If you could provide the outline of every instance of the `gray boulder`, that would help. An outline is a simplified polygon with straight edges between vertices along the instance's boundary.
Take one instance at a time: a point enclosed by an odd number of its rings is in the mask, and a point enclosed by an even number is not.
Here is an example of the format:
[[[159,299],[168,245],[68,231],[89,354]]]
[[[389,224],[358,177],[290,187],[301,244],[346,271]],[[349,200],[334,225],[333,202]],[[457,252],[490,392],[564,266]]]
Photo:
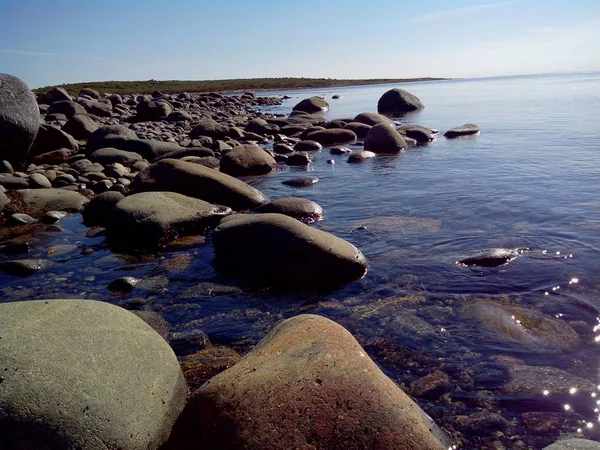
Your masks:
[[[177,122],[192,121],[193,119],[191,115],[185,111],[176,110],[176,111],[171,112],[166,118],[167,123],[168,122]]]
[[[0,304],[0,327],[2,334],[0,341],[0,359],[3,363],[2,384],[0,391],[0,448],[51,449],[157,449],[168,437],[173,424],[185,404],[187,388],[177,360],[169,345],[147,324],[130,312],[103,302],[70,299],[14,302]]]
[[[305,140],[313,140],[325,146],[330,146],[353,142],[357,139],[357,135],[352,131],[348,129],[332,128],[334,129],[327,129],[312,131],[305,136]]]
[[[480,133],[480,128],[474,124],[469,123],[458,127],[453,128],[447,131],[444,135],[445,137],[450,139],[460,137],[462,136],[475,135]]]
[[[52,103],[48,109],[47,114],[64,114],[68,119],[77,114],[85,114],[86,112],[85,108],[79,104],[75,102],[68,100],[63,100]]]
[[[107,125],[99,128],[91,133],[88,137],[86,150],[90,153],[100,148],[111,147],[122,149],[125,141],[137,139],[137,136],[133,130],[120,125]]]
[[[583,439],[563,439],[565,440],[560,440],[544,448],[543,450],[600,450],[600,442]]]
[[[92,98],[96,100],[100,100],[100,96],[99,92],[91,88],[82,88],[79,92],[78,96],[87,96]]]
[[[360,163],[367,159],[369,159],[375,157],[376,155],[374,152],[370,151],[362,151],[360,152],[355,152],[351,154],[348,158],[347,162],[350,163]]]
[[[249,354],[233,366],[211,379],[195,393],[186,407],[172,433],[172,448],[185,449],[197,448],[199,441],[207,448],[232,449],[349,449],[442,450],[448,446],[443,436],[435,436],[431,429],[439,430],[419,407],[389,378],[379,369],[348,331],[331,320],[315,315],[300,315],[279,323]]]
[[[155,121],[163,119],[167,117],[173,110],[170,104],[164,101],[147,101],[138,103],[136,107],[136,121]]]
[[[49,211],[59,211],[78,212],[82,210],[84,205],[89,201],[88,198],[77,192],[60,189],[22,189],[14,193],[20,197],[20,203],[22,203],[27,210],[28,213],[35,217],[39,217]]]
[[[62,126],[62,131],[71,135],[76,139],[87,139],[95,131],[100,127],[97,122],[87,114],[75,114]]]
[[[286,215],[300,220],[304,222],[311,222],[321,220],[323,216],[323,210],[321,206],[314,202],[305,198],[293,197],[281,198],[270,202],[255,209],[254,211],[260,213],[277,213]]]
[[[215,226],[223,216],[233,213],[230,208],[222,206],[216,206],[199,199],[185,196],[174,192],[143,192],[126,197],[119,201],[111,210],[106,227],[108,241],[112,247],[131,249],[153,249],[170,241],[180,235],[191,234],[200,234]]]
[[[391,127],[395,127],[395,123],[387,117],[381,114],[366,112],[364,112],[359,114],[354,118],[353,122],[356,122],[372,126],[382,123],[387,125]]]
[[[62,101],[70,101],[73,99],[64,88],[59,87],[55,87],[50,90],[44,94],[43,103],[51,104],[55,102]]]
[[[214,139],[223,139],[227,136],[229,131],[229,127],[225,125],[220,124],[212,119],[205,119],[198,122],[190,132],[188,136],[192,139],[196,139],[200,136],[206,136],[210,137]]]
[[[40,123],[40,118],[38,106],[36,100],[28,86],[20,79],[11,75],[0,73],[0,89],[2,93],[0,97],[0,160],[6,159],[16,166],[20,165],[26,158],[33,142],[37,134]]]
[[[134,152],[130,152],[109,147],[97,150],[89,156],[90,161],[99,163],[103,165],[107,165],[113,163],[119,163],[125,166],[130,166],[143,159],[140,154]]]
[[[396,88],[388,91],[382,95],[378,102],[378,112],[382,114],[389,114],[391,115],[402,114],[413,111],[423,109],[424,107],[420,100],[414,95],[400,88]]]
[[[293,111],[300,111],[305,112],[310,114],[319,112],[324,111],[329,109],[329,104],[323,99],[314,95],[313,97],[308,98],[301,101],[293,107]]]
[[[257,207],[267,201],[261,192],[238,179],[198,164],[172,159],[165,159],[153,164],[145,169],[140,171],[132,183],[131,188],[135,191],[170,191],[201,199],[211,203],[225,205],[235,209],[245,209]]]
[[[90,202],[86,204],[82,212],[83,223],[88,226],[96,226],[98,225],[105,226],[113,208],[118,202],[124,198],[124,195],[118,192],[109,191],[101,194],[90,200]]]
[[[377,124],[371,128],[365,137],[364,144],[364,150],[376,153],[389,154],[399,152],[406,149],[407,145],[401,134],[393,128],[385,124]]]
[[[286,286],[309,288],[341,285],[360,278],[365,275],[367,268],[366,260],[362,253],[352,244],[329,233],[312,228],[286,215],[269,213],[257,215],[237,215],[223,219],[213,233],[213,243],[215,251],[215,261],[218,266]]]
[[[371,128],[373,126],[358,122],[348,122],[343,128],[352,131],[356,134],[358,139],[363,139]]]
[[[221,172],[234,176],[253,175],[259,175],[271,172],[278,165],[273,157],[256,144],[244,144],[236,147],[229,151],[221,157],[220,168]]]
[[[72,136],[58,128],[50,125],[41,125],[35,140],[30,151],[30,156],[35,156],[56,150],[63,149],[78,151],[79,149],[79,144]]]
[[[146,139],[129,139],[116,144],[114,147],[120,149],[137,153],[145,159],[151,161],[157,158],[159,158],[169,153],[183,149],[177,143]]]
[[[296,143],[293,148],[293,151],[301,152],[304,151],[318,151],[322,149],[323,148],[322,144],[316,141],[308,140],[303,140]]]
[[[99,117],[111,117],[113,111],[112,104],[108,103],[99,102],[94,100],[87,100],[83,99],[78,102],[83,106],[87,113],[92,114]]]

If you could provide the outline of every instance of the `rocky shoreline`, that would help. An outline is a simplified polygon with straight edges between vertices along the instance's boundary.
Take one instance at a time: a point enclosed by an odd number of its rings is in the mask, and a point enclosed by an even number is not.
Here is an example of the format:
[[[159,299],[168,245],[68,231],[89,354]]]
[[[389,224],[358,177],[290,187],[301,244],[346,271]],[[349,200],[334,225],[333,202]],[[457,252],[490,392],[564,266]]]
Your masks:
[[[47,269],[54,261],[28,257],[27,237],[37,230],[61,231],[60,224],[68,214],[80,214],[84,224],[114,252],[141,255],[172,245],[195,245],[209,230],[217,267],[234,276],[283,289],[331,290],[364,276],[369,264],[361,251],[348,241],[309,225],[324,216],[321,206],[299,196],[268,200],[261,192],[236,177],[265,175],[283,166],[308,166],[313,159],[311,152],[327,149],[333,154],[349,153],[348,163],[395,152],[437,139],[438,131],[415,125],[400,126],[384,114],[366,112],[350,118],[327,121],[318,113],[329,106],[323,98],[312,97],[299,102],[287,118],[261,113],[259,107],[279,104],[282,98],[253,95],[191,94],[115,95],[83,88],[75,99],[58,87],[35,98],[21,80],[1,74],[0,189],[0,271],[22,278]],[[32,301],[0,303],[0,353],[4,374],[0,378],[0,425],[10,431],[0,438],[6,448],[192,448],[201,442],[209,448],[352,448],[443,449],[461,441],[459,435],[441,430],[402,390],[377,367],[349,332],[328,318],[303,314],[280,323],[244,359],[230,349],[214,346],[177,360],[178,337],[168,332],[168,324],[154,311],[128,311],[105,303],[80,299]],[[417,98],[400,88],[383,94],[377,111],[395,117],[424,107]],[[443,372],[434,372],[409,387],[414,398],[440,397],[448,390],[449,381]],[[461,419],[465,428],[483,426],[491,433],[501,433],[508,425],[503,418],[485,415]],[[463,264],[501,265],[518,256],[508,251],[495,251],[463,260]],[[445,132],[448,139],[480,133],[477,125],[467,124]],[[140,281],[126,276],[113,280],[111,291],[129,291]],[[494,307],[483,303],[470,313],[483,318]],[[298,187],[315,184],[319,180],[307,177],[291,180]],[[363,142],[363,151],[352,153],[342,145]]]

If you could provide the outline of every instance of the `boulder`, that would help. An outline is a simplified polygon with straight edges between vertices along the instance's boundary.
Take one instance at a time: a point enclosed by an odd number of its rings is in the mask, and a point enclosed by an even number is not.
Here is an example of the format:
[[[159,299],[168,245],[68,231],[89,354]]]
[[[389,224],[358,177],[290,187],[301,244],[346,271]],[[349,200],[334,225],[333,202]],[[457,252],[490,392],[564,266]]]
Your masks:
[[[63,100],[52,103],[48,109],[47,114],[64,114],[68,120],[76,114],[85,114],[86,112],[85,108],[81,105],[75,102],[68,100]]]
[[[17,166],[25,160],[37,134],[40,123],[40,115],[36,100],[28,86],[20,79],[11,75],[0,73],[0,89],[2,93],[0,97],[0,160],[5,159]]]
[[[171,448],[186,449],[197,448],[199,441],[207,448],[233,449],[348,449],[442,450],[446,447],[430,430],[429,418],[404,392],[378,368],[348,331],[331,320],[315,315],[300,315],[280,323],[247,355],[235,365],[211,379],[193,395],[173,430]]]
[[[474,255],[463,259],[458,262],[461,265],[465,267],[471,266],[490,267],[495,267],[506,264],[518,257],[519,251],[515,249],[494,248],[494,249],[480,251]]]
[[[235,209],[244,209],[257,207],[267,201],[261,192],[241,181],[228,175],[198,164],[172,159],[165,159],[153,164],[146,169],[140,171],[132,183],[131,188],[135,191],[170,191],[201,199],[211,203],[225,205]]]
[[[304,152],[296,152],[287,157],[285,161],[287,165],[292,166],[306,166],[310,164],[314,159],[308,153]]]
[[[175,151],[182,150],[182,148],[177,143],[146,139],[128,139],[114,145],[115,148],[128,151],[129,152],[134,152],[140,155],[145,159],[151,161]]]
[[[84,205],[89,201],[88,198],[77,192],[60,189],[21,189],[13,194],[19,196],[20,201],[31,215],[35,217],[39,217],[49,211],[55,210],[59,211],[78,212],[82,210]]]
[[[94,151],[89,157],[90,161],[99,163],[103,165],[106,165],[114,163],[119,163],[125,166],[130,166],[137,162],[143,160],[140,154],[134,152],[130,152],[108,147],[110,148],[105,148]]]
[[[248,122],[248,123],[244,129],[244,131],[254,133],[261,135],[266,134],[274,134],[280,132],[280,127],[277,125],[268,123],[265,119],[257,118]]]
[[[0,175],[0,186],[3,186],[7,190],[27,189],[29,186],[29,182],[27,178],[23,178],[12,175],[6,174]]]
[[[0,263],[0,270],[7,274],[22,277],[26,277],[32,275],[38,271],[52,266],[54,263],[48,260],[42,259],[17,259],[15,260],[11,260]]]
[[[455,138],[463,136],[474,135],[480,133],[480,129],[477,125],[468,123],[458,127],[453,128],[447,131],[444,135],[447,138]]]
[[[319,181],[319,178],[315,177],[308,177],[306,178],[296,178],[282,181],[282,184],[294,187],[306,187],[311,186],[315,184]]]
[[[347,162],[350,163],[360,163],[367,159],[369,159],[375,157],[376,155],[374,152],[370,151],[362,151],[360,152],[356,152],[349,155]]]
[[[83,222],[86,226],[105,226],[108,220],[109,215],[113,208],[120,200],[124,198],[124,195],[118,192],[109,191],[101,194],[92,199],[89,203],[86,204],[82,212]]]
[[[166,118],[167,123],[168,122],[177,122],[192,121],[193,119],[191,115],[185,111],[176,110],[176,111],[171,112]]]
[[[65,149],[60,149],[38,155],[32,158],[31,161],[35,164],[59,164],[63,163],[67,161],[71,155],[73,151]]]
[[[314,95],[313,97],[308,98],[301,101],[293,107],[293,111],[298,111],[305,112],[309,114],[315,113],[329,109],[329,104],[323,99]]]
[[[323,219],[323,210],[321,206],[314,202],[305,198],[293,197],[282,198],[269,202],[255,209],[254,211],[260,213],[277,213],[286,215],[300,220],[304,222],[312,222]]]
[[[64,88],[59,87],[55,87],[50,90],[43,95],[43,103],[52,104],[59,101],[70,101],[73,99]]]
[[[136,121],[155,121],[160,120],[167,117],[173,110],[170,104],[164,101],[145,101],[137,104],[136,109]]]
[[[303,140],[298,142],[294,145],[293,150],[298,152],[307,151],[317,151],[321,150],[323,146],[318,142],[317,141],[309,140]]]
[[[377,124],[371,128],[365,137],[364,144],[364,150],[376,153],[390,154],[399,152],[406,149],[407,145],[401,134],[393,128],[384,124]]]
[[[229,127],[225,125],[220,124],[212,119],[206,119],[198,122],[190,132],[188,136],[192,139],[195,139],[201,136],[205,136],[210,137],[214,139],[223,139],[227,136],[229,131]]]
[[[350,130],[356,134],[358,139],[363,139],[371,128],[373,126],[362,123],[356,122],[348,122],[344,127],[344,129]]]
[[[215,262],[220,267],[290,287],[312,288],[338,286],[363,277],[367,270],[367,262],[362,253],[352,244],[327,232],[312,228],[290,217],[280,214],[269,213],[257,215],[238,215],[223,219],[213,233],[213,243],[215,251]]]
[[[222,217],[232,213],[230,207],[217,206],[196,198],[189,197],[173,192],[144,192],[127,196],[121,200],[112,208],[106,225],[107,239],[112,247],[135,250],[140,249],[154,249],[172,240],[180,235],[191,234],[201,234],[216,225]]]
[[[377,109],[379,113],[393,115],[402,114],[413,111],[423,109],[424,107],[420,100],[415,95],[411,94],[405,90],[399,88],[395,88],[385,92],[379,100]]]
[[[185,404],[187,388],[177,360],[169,345],[143,321],[130,312],[104,302],[71,299],[14,302],[0,304],[0,359],[2,363],[2,388],[0,392],[0,447],[38,449],[79,448],[103,450],[109,448],[132,449],[157,449],[168,437],[173,424]]]
[[[357,139],[357,135],[353,131],[346,129],[335,128],[333,129],[327,129],[312,131],[305,136],[305,140],[313,140],[325,146],[330,146],[353,142]]]
[[[91,134],[99,128],[99,126],[97,122],[87,114],[74,114],[62,127],[62,131],[71,135],[76,139],[88,139]]]
[[[88,137],[86,149],[88,153],[90,153],[100,148],[111,147],[122,149],[125,141],[132,140],[136,140],[137,136],[133,130],[120,125],[108,125],[99,128],[91,133]]]
[[[600,450],[600,442],[583,439],[574,438],[576,439],[568,439],[560,440],[544,448],[543,450]]]
[[[82,88],[79,92],[78,96],[87,96],[92,98],[96,100],[100,100],[100,96],[99,92],[91,88]]]
[[[419,143],[425,143],[430,142],[436,139],[437,135],[431,129],[418,125],[406,125],[397,129],[398,132],[404,136],[414,139]]]
[[[257,175],[265,174],[270,172],[278,165],[273,157],[256,144],[246,144],[235,147],[221,157],[220,168],[221,172],[234,176]]]
[[[94,100],[80,100],[80,104],[83,106],[87,113],[92,114],[99,117],[111,117],[113,111],[112,104],[108,103],[99,102]]]
[[[354,118],[353,122],[356,122],[372,126],[382,123],[387,125],[391,127],[395,127],[395,123],[390,119],[384,115],[375,113],[364,112],[359,114]]]
[[[58,128],[50,125],[41,125],[35,140],[30,151],[30,156],[34,156],[56,150],[63,149],[78,151],[79,149],[79,144],[72,136]]]

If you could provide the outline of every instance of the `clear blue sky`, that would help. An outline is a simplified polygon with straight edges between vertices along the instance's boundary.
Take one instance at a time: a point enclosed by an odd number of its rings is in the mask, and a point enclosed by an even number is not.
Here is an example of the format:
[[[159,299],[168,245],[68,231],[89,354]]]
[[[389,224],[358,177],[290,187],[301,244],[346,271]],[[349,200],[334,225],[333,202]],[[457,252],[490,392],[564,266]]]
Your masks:
[[[385,78],[431,76],[448,77],[472,77],[532,73],[600,70],[600,0],[296,0],[51,0],[0,0],[0,71],[18,76],[33,88],[54,84],[85,81],[169,79],[207,79],[276,77]]]

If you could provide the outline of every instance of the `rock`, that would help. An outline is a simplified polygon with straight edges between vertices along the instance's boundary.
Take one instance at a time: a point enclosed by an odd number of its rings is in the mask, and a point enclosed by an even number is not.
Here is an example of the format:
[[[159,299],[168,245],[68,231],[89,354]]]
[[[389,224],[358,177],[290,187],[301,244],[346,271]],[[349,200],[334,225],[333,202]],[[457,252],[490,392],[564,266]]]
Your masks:
[[[418,125],[406,125],[397,129],[398,132],[403,135],[415,139],[419,143],[425,143],[430,142],[436,139],[436,135],[431,129]]]
[[[114,147],[126,151],[137,153],[147,160],[152,161],[163,156],[176,151],[183,150],[177,143],[146,139],[128,139],[116,144]]]
[[[37,134],[40,123],[40,116],[36,100],[28,86],[21,80],[14,76],[0,73],[0,159],[6,159],[17,167],[25,160]]]
[[[44,214],[41,219],[42,223],[47,224],[54,224],[70,214],[64,211],[49,211]]]
[[[259,175],[271,172],[277,165],[276,160],[256,144],[245,144],[234,148],[221,157],[220,168],[221,172],[234,176],[253,175]]]
[[[164,101],[145,101],[137,104],[136,109],[137,114],[135,119],[138,121],[155,121],[160,120],[167,117],[173,110],[170,104]]]
[[[289,154],[294,153],[294,148],[290,145],[282,143],[275,143],[273,147],[273,152],[280,155],[283,154]]]
[[[214,139],[223,139],[228,136],[229,128],[225,125],[220,124],[212,119],[206,119],[198,122],[190,132],[189,135],[191,139],[195,139],[201,136],[205,136],[210,137]]]
[[[139,172],[131,186],[134,191],[170,191],[197,198],[216,204],[222,204],[235,209],[242,209],[253,208],[267,202],[262,193],[243,182],[230,176],[200,165],[172,159],[164,159]]]
[[[297,152],[299,153],[294,153],[289,156],[285,161],[287,165],[292,166],[305,166],[309,165],[312,160],[311,156],[305,152]]]
[[[43,188],[47,189],[52,188],[52,186],[49,180],[43,174],[37,173],[32,173],[29,178],[29,184],[32,189],[41,188]]]
[[[157,449],[166,439],[186,400],[187,388],[176,358],[169,346],[160,336],[139,318],[127,311],[107,303],[88,300],[40,300],[0,304],[0,327],[3,331],[0,341],[0,358],[3,362],[2,385],[0,392],[0,448],[79,448],[103,450],[110,448],[133,449]]]
[[[9,161],[5,160],[0,160],[0,173],[2,174],[6,174],[13,175],[14,173],[14,169]]]
[[[519,251],[516,249],[510,249],[496,248],[494,249],[481,251],[473,256],[462,259],[458,263],[465,267],[471,266],[490,267],[495,267],[506,264],[518,257]]]
[[[239,215],[223,219],[220,224],[213,232],[213,243],[215,251],[215,261],[218,266],[254,276],[291,287],[296,286],[307,288],[329,286],[338,286],[363,277],[367,270],[367,263],[363,255],[354,245],[329,233],[312,228],[290,217],[280,214],[262,214],[258,215]]]
[[[207,282],[202,282],[194,285],[182,292],[179,298],[184,299],[199,298],[217,296],[234,296],[243,294],[243,290],[235,286],[224,285]]]
[[[72,136],[76,139],[86,139],[95,131],[100,127],[97,122],[87,114],[75,114],[63,125],[62,130]]]
[[[0,177],[0,186],[3,186],[5,189],[10,190],[25,189],[29,188],[29,182],[27,178],[23,178],[11,175],[4,175]]]
[[[300,111],[305,112],[310,114],[319,112],[324,111],[329,109],[329,104],[323,99],[319,97],[314,96],[303,100],[297,104],[293,107],[293,111]]]
[[[101,148],[112,147],[122,149],[125,142],[131,140],[137,140],[137,136],[133,130],[120,125],[107,125],[99,128],[91,133],[88,137],[86,149],[88,153],[90,153]]]
[[[480,133],[480,129],[477,125],[473,124],[464,124],[464,125],[450,129],[443,135],[447,138],[454,138],[463,136],[479,134]]]
[[[329,146],[342,144],[352,142],[354,142],[357,138],[356,134],[352,131],[348,129],[343,129],[336,128],[332,129],[317,130],[307,134],[305,137],[306,140],[313,140],[325,146]]]
[[[124,198],[123,194],[116,192],[104,192],[93,199],[86,205],[82,212],[83,222],[86,226],[106,225],[109,216],[112,209],[120,200]]]
[[[294,145],[293,150],[298,152],[307,151],[317,151],[322,149],[323,147],[319,142],[311,140],[303,140],[298,142]]]
[[[364,151],[360,152],[356,152],[351,154],[348,158],[347,162],[350,163],[360,163],[367,159],[372,158],[376,156],[376,154],[370,151]]]
[[[55,87],[44,94],[44,103],[51,104],[55,102],[62,101],[71,101],[72,99],[65,89],[60,87]]]
[[[420,100],[415,96],[404,90],[399,88],[395,88],[390,90],[383,94],[379,100],[377,109],[380,114],[389,114],[393,115],[397,114],[401,114],[417,110],[423,109],[424,107]]]
[[[505,376],[507,381],[502,387],[502,395],[517,398],[523,403],[527,399],[535,399],[539,401],[544,401],[557,407],[562,407],[561,403],[565,400],[572,402],[580,402],[584,400],[570,394],[570,390],[574,388],[588,399],[591,393],[597,392],[597,388],[596,384],[584,378],[578,377],[556,367],[542,366],[538,366],[517,365],[508,368],[507,373]],[[547,390],[551,395],[545,396],[542,390]],[[557,401],[552,397],[557,395]]]
[[[112,104],[100,102],[92,100],[80,100],[79,102],[84,108],[87,113],[94,115],[98,117],[111,117],[113,112]]]
[[[132,313],[141,319],[153,329],[157,333],[164,339],[167,340],[169,336],[169,323],[159,314],[154,311],[144,310],[133,310]]]
[[[363,139],[371,128],[371,125],[363,124],[365,123],[354,122],[350,122],[345,125],[344,128],[353,132],[356,134],[358,139]]]
[[[397,132],[394,128],[384,124],[377,124],[371,128],[365,137],[364,144],[364,150],[371,151],[380,154],[390,154],[399,152],[406,149],[407,145],[401,134]]]
[[[274,134],[279,132],[280,130],[279,126],[269,123],[265,120],[260,118],[256,118],[248,122],[248,123],[244,129],[245,132],[255,133],[259,135],[270,134]]]
[[[60,149],[38,155],[30,160],[35,164],[60,164],[66,162],[71,155],[72,150],[64,149]]]
[[[32,275],[38,271],[52,266],[53,264],[51,261],[42,259],[19,259],[17,260],[11,260],[0,263],[0,270],[7,274],[22,277],[26,277]],[[0,424],[2,421],[0,418]]]
[[[436,399],[451,390],[451,384],[450,379],[447,374],[436,369],[434,372],[411,383],[409,392],[412,396],[420,398]]]
[[[49,211],[58,210],[72,212],[78,212],[82,210],[84,205],[89,201],[88,198],[77,192],[51,188],[53,189],[22,189],[14,193],[20,197],[20,200],[31,214],[38,217]]]
[[[89,156],[90,161],[99,163],[105,166],[114,163],[118,163],[130,167],[135,163],[142,160],[142,156],[140,154],[133,152],[129,152],[108,147],[109,148],[98,149]]]
[[[342,147],[336,146],[337,147],[332,147],[330,150],[330,154],[333,155],[341,155],[349,153],[353,152],[352,151],[351,149],[346,147]]]
[[[119,201],[111,210],[106,227],[107,238],[111,246],[118,249],[154,249],[180,235],[187,234],[201,234],[218,223],[220,219],[232,212],[230,208],[222,206],[216,206],[201,200],[172,192],[145,192],[128,196]]]
[[[307,223],[311,223],[322,219],[323,215],[323,210],[321,206],[314,202],[304,198],[291,197],[287,198],[281,198],[265,204],[255,209],[254,211],[260,213],[277,213],[292,217]]]
[[[30,150],[30,156],[35,156],[56,150],[63,149],[74,151],[79,151],[79,144],[74,138],[60,129],[49,125],[40,125],[37,136]]]
[[[600,442],[583,439],[563,439],[565,440],[560,440],[544,448],[543,450],[600,450]]]
[[[137,278],[128,276],[123,276],[125,277],[120,277],[110,282],[107,287],[111,292],[118,293],[129,293],[141,280]]]
[[[349,332],[339,325],[325,318],[312,315],[300,315],[280,323],[245,357],[231,368],[214,377],[193,395],[172,433],[171,448],[194,448],[199,441],[208,448],[237,449],[332,448],[340,449],[355,448],[411,450],[441,450],[445,447],[430,431],[420,408],[389,379],[371,360]]]
[[[32,224],[38,222],[38,220],[32,217],[27,214],[21,213],[15,213],[17,214],[12,214],[8,219],[7,223],[10,225],[17,225],[15,226],[23,225],[27,225]]]
[[[186,148],[182,148],[169,153],[163,155],[156,159],[158,160],[171,158],[172,159],[181,159],[189,156],[204,157],[208,156],[215,157],[215,152],[207,148],[203,147],[190,147]]]
[[[471,434],[482,435],[486,436],[495,431],[505,431],[509,426],[508,421],[499,414],[491,413],[482,411],[466,416],[457,416],[456,421],[460,429]]]
[[[47,114],[64,114],[68,120],[76,114],[86,114],[85,108],[81,105],[75,102],[68,100],[63,100],[52,103],[48,109]]]
[[[307,178],[296,178],[282,181],[282,184],[294,187],[304,187],[311,186],[315,184],[319,181],[319,178],[315,177],[309,177]]]
[[[2,211],[7,207],[10,202],[10,200],[4,193],[0,191],[0,219],[2,216]],[[1,188],[1,184],[0,186]]]
[[[395,123],[390,119],[384,115],[375,113],[364,112],[359,114],[354,118],[353,122],[356,122],[372,126],[379,124],[384,124],[390,127],[395,127]]]
[[[210,347],[187,356],[181,360],[181,366],[184,376],[191,391],[193,392],[211,378],[236,364],[242,358],[239,354],[232,350],[224,347]]]
[[[87,96],[92,98],[96,100],[100,100],[100,96],[99,92],[91,88],[82,88],[79,92],[78,96],[80,97],[83,96]]]
[[[177,110],[172,112],[166,117],[166,122],[180,122],[191,121],[193,120],[192,116],[188,113],[184,111]]]

